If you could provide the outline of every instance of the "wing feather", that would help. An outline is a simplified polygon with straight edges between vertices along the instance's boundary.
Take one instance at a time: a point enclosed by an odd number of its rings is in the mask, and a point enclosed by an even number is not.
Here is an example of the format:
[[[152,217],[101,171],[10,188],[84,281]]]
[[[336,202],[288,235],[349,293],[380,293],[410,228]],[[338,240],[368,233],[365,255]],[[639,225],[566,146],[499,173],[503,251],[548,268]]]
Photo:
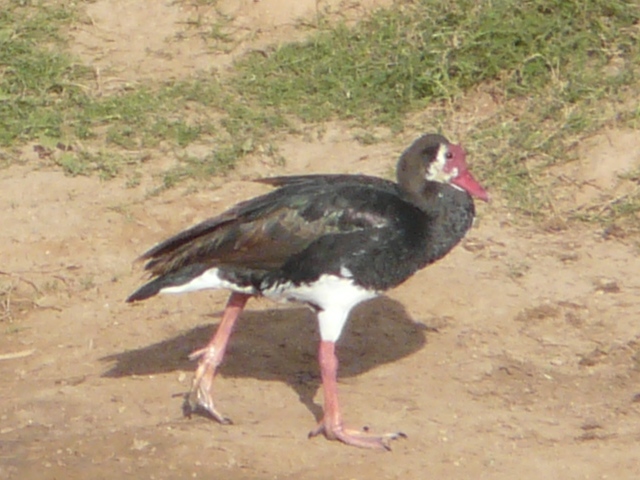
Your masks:
[[[148,260],[145,268],[155,276],[164,275],[194,264],[204,264],[209,266],[226,265],[259,270],[271,270],[281,267],[289,258],[305,249],[313,242],[326,235],[381,228],[388,225],[390,220],[384,213],[384,198],[391,195],[397,201],[397,196],[391,193],[395,187],[393,183],[373,177],[373,182],[349,175],[323,176],[276,177],[265,182],[281,188],[267,194],[241,203],[227,211],[190,228],[162,242],[142,255],[141,259]]]

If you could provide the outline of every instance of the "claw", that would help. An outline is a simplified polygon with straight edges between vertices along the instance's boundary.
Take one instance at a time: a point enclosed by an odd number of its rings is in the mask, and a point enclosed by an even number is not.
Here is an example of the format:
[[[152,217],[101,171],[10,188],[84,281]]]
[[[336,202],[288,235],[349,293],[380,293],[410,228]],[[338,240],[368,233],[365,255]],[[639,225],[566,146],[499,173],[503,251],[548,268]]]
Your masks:
[[[370,434],[366,426],[363,431],[344,429],[338,402],[337,385],[337,376],[338,360],[335,354],[335,342],[322,340],[320,345],[319,354],[319,360],[324,391],[324,416],[316,429],[309,433],[309,438],[322,434],[329,440],[337,440],[349,445],[366,448],[390,450],[390,441],[399,438],[406,438],[405,434],[400,432],[378,435]]]
[[[192,391],[184,395],[184,399],[182,408],[184,416],[190,418],[193,414],[205,416],[218,422],[224,425],[230,425],[234,423],[230,418],[223,416],[215,407],[210,396],[205,400],[200,400],[201,396],[200,389],[196,392]]]
[[[185,401],[183,405],[183,411],[188,412],[189,416],[194,413],[201,413],[217,421],[222,424],[232,424],[231,420],[220,413],[215,406],[211,392],[217,368],[220,362],[220,358],[219,351],[212,345],[194,352],[188,357],[192,360],[199,359],[199,364],[193,382],[191,390],[185,397]]]

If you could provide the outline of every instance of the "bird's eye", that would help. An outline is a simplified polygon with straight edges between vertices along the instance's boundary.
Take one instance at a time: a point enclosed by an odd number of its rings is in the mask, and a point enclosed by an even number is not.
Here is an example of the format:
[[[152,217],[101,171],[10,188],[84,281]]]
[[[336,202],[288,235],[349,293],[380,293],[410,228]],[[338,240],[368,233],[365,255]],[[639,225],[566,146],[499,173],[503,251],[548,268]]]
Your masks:
[[[448,160],[453,158],[453,153],[449,152],[448,151],[445,155],[445,158],[448,159]]]

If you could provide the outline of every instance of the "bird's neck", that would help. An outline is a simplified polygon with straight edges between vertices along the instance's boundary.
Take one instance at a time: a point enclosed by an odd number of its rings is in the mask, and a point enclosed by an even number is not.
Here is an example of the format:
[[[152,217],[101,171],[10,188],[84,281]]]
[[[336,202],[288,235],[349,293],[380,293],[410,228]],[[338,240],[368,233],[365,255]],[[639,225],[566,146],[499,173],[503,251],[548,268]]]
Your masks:
[[[475,212],[474,202],[469,194],[450,185],[434,182],[426,182],[421,192],[408,195],[408,200],[425,214],[427,221],[427,253],[426,264],[432,263],[443,257],[462,239],[473,223]]]

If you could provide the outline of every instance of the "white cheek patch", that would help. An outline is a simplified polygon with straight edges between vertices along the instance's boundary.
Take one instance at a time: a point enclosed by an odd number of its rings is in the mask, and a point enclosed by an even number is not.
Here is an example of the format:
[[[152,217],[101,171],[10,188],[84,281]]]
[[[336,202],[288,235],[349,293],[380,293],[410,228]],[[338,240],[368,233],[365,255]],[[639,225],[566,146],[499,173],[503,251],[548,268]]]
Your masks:
[[[353,274],[349,269],[344,266],[341,266],[340,269],[340,276],[344,278],[353,278]]]
[[[425,177],[426,180],[435,181],[437,177],[441,174],[446,164],[446,155],[447,151],[446,146],[440,144],[435,160],[430,164]]]
[[[448,152],[448,147],[442,143],[439,148],[436,158],[430,165],[425,176],[426,181],[434,181],[442,183],[450,183],[451,179],[456,178],[459,172],[458,168],[454,168],[449,172],[444,171],[447,161],[446,156]]]

